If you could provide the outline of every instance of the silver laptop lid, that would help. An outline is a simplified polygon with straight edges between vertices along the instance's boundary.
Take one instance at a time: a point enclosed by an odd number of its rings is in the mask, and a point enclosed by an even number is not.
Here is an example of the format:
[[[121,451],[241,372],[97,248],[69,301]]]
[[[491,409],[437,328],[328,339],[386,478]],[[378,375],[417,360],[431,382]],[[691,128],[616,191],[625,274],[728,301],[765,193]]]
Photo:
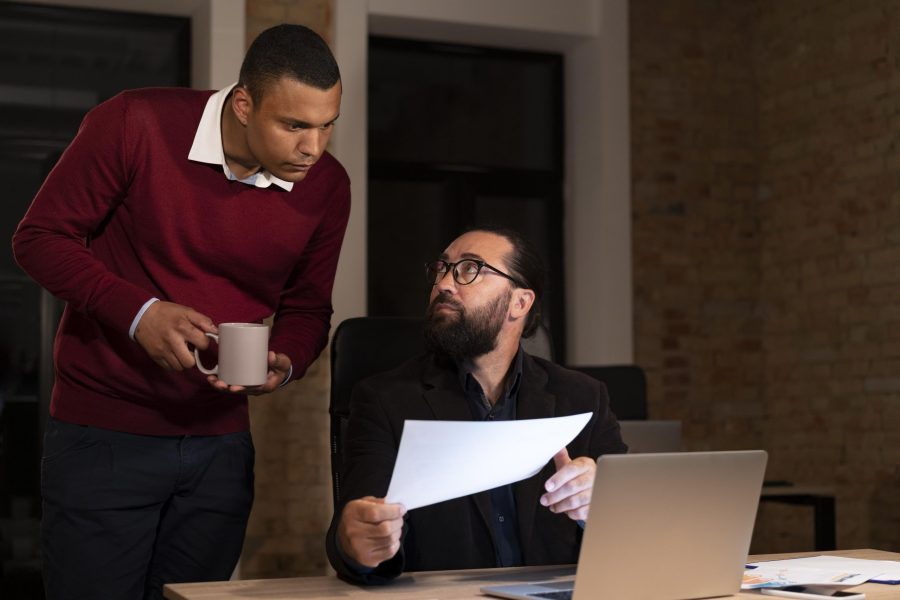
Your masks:
[[[577,569],[574,600],[613,598],[617,600],[680,600],[728,595],[738,592],[750,544],[767,457],[763,450],[744,451],[606,455],[599,459],[589,515]]]

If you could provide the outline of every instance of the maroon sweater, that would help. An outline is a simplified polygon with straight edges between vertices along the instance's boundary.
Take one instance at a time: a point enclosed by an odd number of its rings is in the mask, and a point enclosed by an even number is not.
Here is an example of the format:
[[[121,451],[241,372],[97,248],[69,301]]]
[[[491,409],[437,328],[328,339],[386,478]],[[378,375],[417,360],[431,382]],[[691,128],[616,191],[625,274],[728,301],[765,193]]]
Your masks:
[[[152,297],[189,306],[210,317],[215,322],[259,322],[275,312],[270,349],[286,354],[293,362],[293,378],[301,377],[326,344],[330,322],[333,280],[350,207],[350,183],[344,168],[327,152],[290,193],[276,186],[258,188],[225,178],[221,166],[192,162],[187,159],[202,112],[211,93],[184,89],[148,89],[125,92],[94,108],[38,193],[12,239],[17,262],[36,281],[67,304],[55,341],[56,378],[50,408],[52,416],[69,422],[149,435],[220,434],[249,429],[246,397],[215,391],[197,369],[175,372],[162,370],[127,333],[140,307]]]

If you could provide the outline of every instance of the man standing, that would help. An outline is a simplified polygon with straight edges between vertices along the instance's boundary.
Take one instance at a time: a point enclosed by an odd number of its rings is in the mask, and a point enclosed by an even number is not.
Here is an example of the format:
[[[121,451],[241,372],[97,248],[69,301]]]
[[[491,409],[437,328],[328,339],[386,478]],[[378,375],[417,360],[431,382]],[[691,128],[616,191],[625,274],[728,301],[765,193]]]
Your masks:
[[[345,446],[344,504],[336,508],[326,545],[331,563],[341,577],[360,583],[385,583],[406,570],[429,570],[572,563],[577,561],[584,521],[588,516],[597,456],[627,451],[601,382],[524,353],[519,340],[532,334],[539,325],[543,272],[540,258],[518,234],[502,230],[474,230],[455,239],[440,258],[426,266],[426,277],[432,288],[425,329],[427,353],[388,372],[363,381],[354,390]],[[402,505],[384,503],[405,420],[511,420],[562,416],[585,412],[594,414],[585,429],[537,475],[514,484],[406,512]]]
[[[67,303],[55,343],[56,376],[42,462],[44,580],[48,598],[159,598],[164,583],[229,578],[239,556],[253,496],[253,452],[246,394],[265,394],[302,375],[325,346],[330,324],[332,283],[349,212],[350,194],[347,173],[325,149],[340,109],[341,87],[338,68],[324,40],[304,26],[282,25],[263,32],[247,51],[237,84],[217,92],[176,89],[149,89],[124,92],[94,108],[38,193],[12,239],[16,260],[37,282]],[[230,385],[196,371],[191,346],[204,350],[217,322],[259,322],[274,313],[266,383],[253,389]]]

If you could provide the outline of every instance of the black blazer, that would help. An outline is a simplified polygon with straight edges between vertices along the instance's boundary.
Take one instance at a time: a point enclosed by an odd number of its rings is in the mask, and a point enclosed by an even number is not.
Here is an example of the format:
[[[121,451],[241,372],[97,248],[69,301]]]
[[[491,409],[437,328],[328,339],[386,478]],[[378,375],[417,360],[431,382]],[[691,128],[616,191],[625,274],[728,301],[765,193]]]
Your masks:
[[[405,419],[430,420],[472,420],[456,368],[427,353],[387,372],[361,381],[354,389],[345,441],[344,502],[366,496],[384,497],[390,481]],[[483,492],[409,511],[406,516],[401,551],[371,573],[361,575],[345,563],[337,549],[336,530],[343,505],[337,507],[326,540],[328,558],[340,577],[359,583],[384,583],[405,571],[496,567],[494,530],[491,525],[489,492]],[[571,458],[626,452],[615,416],[611,413],[606,388],[600,381],[525,353],[517,406],[517,419],[544,418],[590,412],[594,415],[582,432],[567,446]],[[544,482],[556,471],[551,460],[536,476],[513,484],[517,511],[519,536],[525,565],[567,564],[577,562],[582,533],[581,527],[567,516],[554,514],[539,504]]]

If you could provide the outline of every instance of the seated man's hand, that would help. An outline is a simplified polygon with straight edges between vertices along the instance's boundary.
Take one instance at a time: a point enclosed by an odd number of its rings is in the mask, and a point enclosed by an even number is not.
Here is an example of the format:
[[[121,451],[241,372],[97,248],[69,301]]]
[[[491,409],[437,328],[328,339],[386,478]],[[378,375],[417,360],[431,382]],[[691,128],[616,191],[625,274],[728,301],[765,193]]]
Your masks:
[[[135,330],[134,338],[154,361],[166,370],[181,371],[195,366],[195,359],[189,344],[203,350],[208,347],[209,339],[204,333],[217,333],[217,329],[210,318],[188,307],[170,302],[159,301],[152,304],[142,316]]]
[[[586,520],[588,515],[596,466],[596,462],[588,457],[579,457],[573,460],[569,456],[567,449],[563,448],[553,457],[557,472],[545,482],[544,488],[548,491],[540,497],[541,505],[548,507],[553,513],[564,513],[574,520]]]
[[[370,496],[348,502],[343,509],[338,529],[338,541],[343,552],[350,558],[361,565],[373,568],[394,556],[399,550],[404,515],[407,510],[400,504],[386,504],[383,499]]]

